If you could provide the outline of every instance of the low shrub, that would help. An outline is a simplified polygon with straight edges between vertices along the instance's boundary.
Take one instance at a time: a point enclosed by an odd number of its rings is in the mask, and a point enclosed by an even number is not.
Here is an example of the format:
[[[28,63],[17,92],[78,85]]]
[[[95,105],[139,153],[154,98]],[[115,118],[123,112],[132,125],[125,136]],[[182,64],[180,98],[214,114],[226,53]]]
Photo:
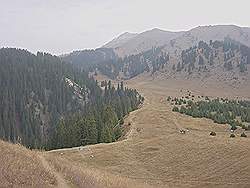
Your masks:
[[[216,134],[213,130],[212,132],[210,132],[211,137],[212,136],[216,136]]]
[[[236,137],[235,134],[232,133],[230,136],[230,138],[235,138]]]
[[[179,112],[179,108],[175,106],[174,106],[172,110],[172,111],[177,112]]]
[[[247,137],[247,136],[244,131],[241,135],[241,137]]]

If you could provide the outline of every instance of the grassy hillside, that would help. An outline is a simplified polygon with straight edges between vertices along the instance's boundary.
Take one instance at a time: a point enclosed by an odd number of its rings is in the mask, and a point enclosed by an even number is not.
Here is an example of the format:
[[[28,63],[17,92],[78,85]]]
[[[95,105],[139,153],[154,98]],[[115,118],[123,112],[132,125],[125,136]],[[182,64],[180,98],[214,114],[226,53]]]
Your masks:
[[[43,165],[36,151],[31,151],[23,147],[23,146],[11,144],[0,140],[0,159],[1,157],[0,164],[0,187],[56,187],[57,183],[56,179],[53,174],[48,171]]]

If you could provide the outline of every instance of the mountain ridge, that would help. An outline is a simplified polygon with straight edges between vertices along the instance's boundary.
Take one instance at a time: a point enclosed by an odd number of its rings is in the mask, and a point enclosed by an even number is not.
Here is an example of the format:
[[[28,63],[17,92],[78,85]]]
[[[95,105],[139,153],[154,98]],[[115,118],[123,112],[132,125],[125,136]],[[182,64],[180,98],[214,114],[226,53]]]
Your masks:
[[[119,56],[123,57],[127,55],[136,54],[151,49],[152,47],[156,47],[165,46],[165,50],[175,54],[175,51],[186,49],[195,45],[202,40],[209,42],[209,40],[222,40],[226,37],[229,37],[242,43],[250,47],[250,27],[242,27],[235,25],[206,25],[204,26],[199,26],[186,31],[168,31],[156,28],[139,33],[127,39],[120,42],[119,38],[128,32],[122,34],[114,39],[110,42],[106,43],[103,47],[113,48],[117,54]]]

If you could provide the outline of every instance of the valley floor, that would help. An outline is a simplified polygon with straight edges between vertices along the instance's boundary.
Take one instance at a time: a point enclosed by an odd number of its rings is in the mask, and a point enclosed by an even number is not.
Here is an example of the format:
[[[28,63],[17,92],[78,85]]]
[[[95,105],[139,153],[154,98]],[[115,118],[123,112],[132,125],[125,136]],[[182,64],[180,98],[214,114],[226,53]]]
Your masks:
[[[142,108],[131,113],[124,123],[131,122],[131,129],[126,139],[115,143],[94,145],[77,148],[60,150],[48,152],[42,154],[48,163],[64,177],[72,186],[81,187],[174,187],[250,187],[250,132],[247,132],[248,138],[242,138],[238,135],[243,131],[239,129],[236,133],[236,138],[229,138],[230,133],[229,126],[216,124],[210,120],[204,119],[196,119],[177,113],[172,112],[172,108],[166,100],[167,96],[183,96],[188,90],[196,95],[201,95],[213,97],[227,97],[231,98],[236,96],[246,98],[250,97],[249,87],[233,90],[228,88],[206,87],[200,87],[201,83],[196,83],[189,81],[175,81],[167,79],[155,79],[144,75],[132,80],[126,81],[128,86],[138,89],[141,94],[145,96],[145,102]],[[188,129],[189,131],[185,134],[180,134],[179,129]],[[209,136],[210,131],[214,131],[218,134],[214,137]]]

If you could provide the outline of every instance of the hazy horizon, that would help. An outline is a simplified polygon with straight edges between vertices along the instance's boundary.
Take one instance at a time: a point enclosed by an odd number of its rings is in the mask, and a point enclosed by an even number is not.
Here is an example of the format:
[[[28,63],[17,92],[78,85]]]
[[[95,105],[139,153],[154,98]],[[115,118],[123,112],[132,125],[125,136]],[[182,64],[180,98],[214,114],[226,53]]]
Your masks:
[[[8,1],[0,0],[0,18],[1,30],[0,29],[1,40],[0,47],[12,47],[23,48],[35,53],[38,51],[43,51],[58,55],[75,50],[96,48],[100,47],[114,38],[125,32],[137,33],[156,28],[171,31],[183,31],[191,29],[198,26],[209,25],[235,25],[243,27],[249,27],[249,17],[247,8],[249,3],[240,0],[236,2],[229,2],[225,0],[217,1],[202,2],[197,0],[191,0],[187,2],[183,2],[179,0],[172,2],[164,0],[150,1],[146,2],[141,0],[116,1],[112,0],[94,0],[90,1],[86,0],[74,0],[70,1],[64,0],[46,0],[42,1],[34,0],[28,0],[24,1],[12,0]]]

